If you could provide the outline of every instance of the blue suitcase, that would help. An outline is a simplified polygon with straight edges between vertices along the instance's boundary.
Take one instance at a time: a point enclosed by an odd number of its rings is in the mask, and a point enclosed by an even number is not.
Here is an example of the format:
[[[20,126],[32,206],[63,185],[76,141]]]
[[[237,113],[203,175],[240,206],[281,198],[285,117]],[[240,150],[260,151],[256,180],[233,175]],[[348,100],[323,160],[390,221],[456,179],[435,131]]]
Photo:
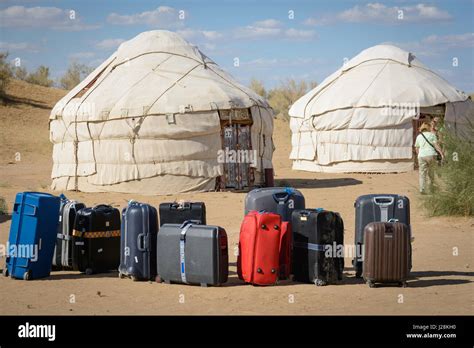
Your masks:
[[[59,220],[58,213],[60,206],[60,198],[46,193],[34,192],[25,192],[17,194],[14,204],[9,238],[9,242],[5,276],[11,275],[11,277],[25,280],[42,278],[50,275],[52,264],[52,260],[56,239],[57,229]]]

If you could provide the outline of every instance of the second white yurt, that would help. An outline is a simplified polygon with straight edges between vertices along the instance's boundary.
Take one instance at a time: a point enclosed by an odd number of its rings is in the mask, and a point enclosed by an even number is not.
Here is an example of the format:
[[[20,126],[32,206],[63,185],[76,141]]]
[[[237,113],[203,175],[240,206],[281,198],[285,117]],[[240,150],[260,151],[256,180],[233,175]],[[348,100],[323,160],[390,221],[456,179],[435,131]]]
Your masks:
[[[414,169],[413,142],[420,116],[427,115],[439,115],[444,117],[448,127],[462,126],[469,119],[474,119],[472,103],[466,94],[457,90],[440,76],[422,64],[413,54],[391,45],[379,45],[364,50],[327,78],[319,85],[295,102],[289,110],[292,139],[292,150],[289,158],[293,160],[293,169],[318,172],[404,172]]]

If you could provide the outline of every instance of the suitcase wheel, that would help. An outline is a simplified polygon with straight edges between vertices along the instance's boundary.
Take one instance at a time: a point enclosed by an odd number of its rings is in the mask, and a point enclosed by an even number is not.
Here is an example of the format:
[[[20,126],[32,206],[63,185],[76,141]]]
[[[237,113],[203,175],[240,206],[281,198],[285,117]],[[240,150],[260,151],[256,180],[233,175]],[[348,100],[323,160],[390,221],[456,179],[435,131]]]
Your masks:
[[[267,226],[264,224],[262,224],[261,227],[261,229],[267,229]]]
[[[93,274],[93,270],[90,268],[86,268],[85,273],[87,275],[92,275]]]
[[[262,269],[260,268],[258,268],[257,271],[257,273],[263,273]]]
[[[158,274],[155,278],[155,282],[160,283],[162,283],[162,280],[160,276]]]
[[[201,283],[200,286],[203,287],[208,287],[208,284],[206,283]]]
[[[133,276],[131,276],[132,281],[137,281],[138,280],[137,277]]]
[[[119,274],[120,275],[118,275],[120,279],[121,279],[125,278],[124,273],[123,275],[120,271]]]
[[[3,272],[4,277],[8,277],[9,275],[8,269],[6,264],[5,267],[5,269],[4,267],[2,274]]]
[[[399,282],[399,286],[400,286],[404,288],[406,288],[408,285],[409,284],[405,281],[401,282]]]
[[[23,280],[30,280],[31,276],[31,273],[32,272],[28,271],[24,273],[23,276]]]
[[[326,281],[325,281],[321,279],[315,279],[314,282],[315,285],[318,286],[325,286],[327,284]]]
[[[279,230],[279,226],[278,225],[274,225],[274,228],[275,230]]]
[[[368,284],[369,288],[375,288],[376,286],[375,282],[371,281],[367,281],[367,286]]]

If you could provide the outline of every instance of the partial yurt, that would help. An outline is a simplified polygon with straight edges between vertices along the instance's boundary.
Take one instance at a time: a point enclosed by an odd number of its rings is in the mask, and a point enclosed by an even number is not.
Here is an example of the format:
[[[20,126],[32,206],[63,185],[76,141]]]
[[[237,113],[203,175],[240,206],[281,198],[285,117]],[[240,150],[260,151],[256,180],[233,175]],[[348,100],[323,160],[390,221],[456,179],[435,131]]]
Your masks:
[[[391,45],[378,45],[365,50],[350,60],[316,87],[294,103],[289,110],[292,139],[292,150],[289,158],[293,160],[293,169],[298,170],[335,173],[340,172],[405,172],[414,169],[414,140],[420,120],[436,116],[443,116],[447,127],[461,134],[467,123],[474,121],[474,111],[473,104],[466,94],[457,90],[436,73],[422,64],[413,54]]]
[[[266,101],[249,89],[237,82],[197,48],[173,32],[157,30],[142,33],[121,45],[112,55],[55,105],[50,115],[50,138],[53,143],[52,189],[57,190],[77,190],[85,192],[102,192],[106,191],[147,194],[163,194],[220,189],[242,189],[265,184],[265,172],[271,172],[273,148],[273,112]]]

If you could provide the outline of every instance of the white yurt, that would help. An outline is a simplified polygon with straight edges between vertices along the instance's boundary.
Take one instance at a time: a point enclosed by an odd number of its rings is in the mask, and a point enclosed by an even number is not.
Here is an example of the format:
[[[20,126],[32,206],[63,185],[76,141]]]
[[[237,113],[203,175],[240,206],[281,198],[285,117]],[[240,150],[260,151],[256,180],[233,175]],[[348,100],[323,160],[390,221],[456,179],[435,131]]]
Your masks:
[[[473,104],[466,94],[457,90],[436,73],[422,64],[413,54],[391,45],[378,45],[365,50],[350,60],[316,87],[294,103],[289,110],[292,139],[292,150],[289,158],[293,160],[293,169],[298,170],[335,173],[342,172],[405,172],[414,169],[414,156],[413,145],[419,118],[427,115],[444,117],[447,127],[461,133],[463,127],[474,119],[474,111]]]
[[[57,190],[77,190],[85,192],[102,192],[106,191],[147,194],[163,194],[231,188],[240,189],[264,184],[265,170],[272,168],[273,141],[273,111],[264,99],[236,81],[203,53],[173,32],[157,30],[142,33],[121,45],[112,55],[55,105],[50,115],[50,139],[53,145],[52,189]]]

